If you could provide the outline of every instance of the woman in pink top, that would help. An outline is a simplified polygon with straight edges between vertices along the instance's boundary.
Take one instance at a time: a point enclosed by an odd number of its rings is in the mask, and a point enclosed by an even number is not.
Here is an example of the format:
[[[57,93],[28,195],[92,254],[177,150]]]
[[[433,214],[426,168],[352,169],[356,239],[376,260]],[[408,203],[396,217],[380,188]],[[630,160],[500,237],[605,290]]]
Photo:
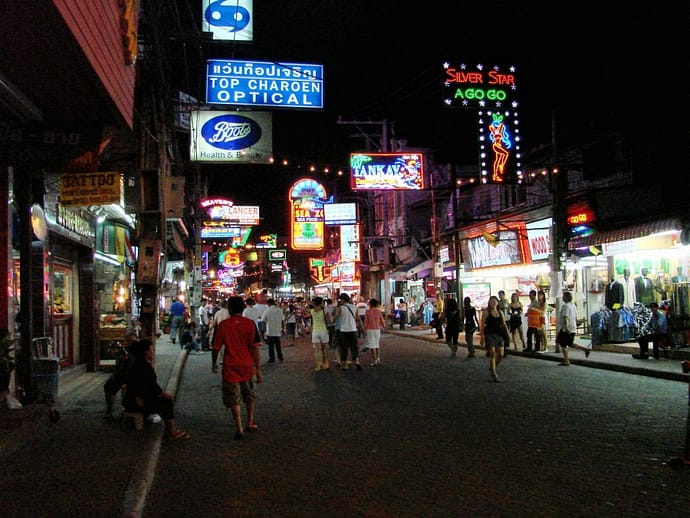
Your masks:
[[[364,327],[366,334],[366,345],[362,352],[371,349],[373,361],[369,366],[376,366],[381,364],[380,349],[380,340],[381,332],[386,330],[385,322],[382,311],[379,308],[379,303],[377,299],[371,298],[369,302],[364,318]]]

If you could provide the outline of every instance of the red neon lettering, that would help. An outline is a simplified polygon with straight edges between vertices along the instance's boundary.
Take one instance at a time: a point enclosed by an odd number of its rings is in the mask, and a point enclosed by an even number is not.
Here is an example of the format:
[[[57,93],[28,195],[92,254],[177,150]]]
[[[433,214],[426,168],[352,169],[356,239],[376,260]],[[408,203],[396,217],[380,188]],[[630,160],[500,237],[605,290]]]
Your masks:
[[[489,84],[494,84],[505,85],[503,84],[511,85],[515,85],[515,79],[514,75],[510,74],[503,74],[492,70],[488,72],[489,78]]]
[[[477,72],[465,72],[461,71],[457,72],[454,68],[450,68],[446,71],[449,82],[466,83],[483,83],[483,77],[481,73]]]

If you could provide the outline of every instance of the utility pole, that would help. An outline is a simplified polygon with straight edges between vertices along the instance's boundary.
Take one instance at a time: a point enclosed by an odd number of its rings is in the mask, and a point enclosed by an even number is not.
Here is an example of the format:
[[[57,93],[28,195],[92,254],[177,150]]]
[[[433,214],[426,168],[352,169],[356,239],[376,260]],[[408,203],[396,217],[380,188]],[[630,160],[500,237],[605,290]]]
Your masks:
[[[459,220],[458,216],[460,207],[459,202],[459,187],[457,181],[456,169],[454,164],[448,164],[451,179],[453,202],[453,239],[455,267],[456,291],[456,298],[459,308],[461,325],[464,329],[464,311],[462,281],[460,277],[462,262],[462,255],[460,241],[458,232]]]
[[[558,169],[557,162],[556,131],[555,110],[552,114],[552,163],[549,172],[552,208],[552,244],[550,294],[554,299],[556,314],[560,311],[563,279],[563,273],[561,269],[561,253],[565,251],[563,245],[565,236],[562,231],[565,224],[565,205],[563,198],[567,193],[567,171]],[[556,342],[555,347],[555,353],[560,352],[560,347]]]
[[[373,216],[375,221],[380,220],[382,224],[380,237],[382,241],[381,247],[383,255],[383,276],[384,286],[381,293],[382,303],[385,303],[386,312],[389,309],[391,300],[390,275],[391,264],[390,263],[390,230],[388,222],[389,197],[393,193],[385,192],[379,194],[381,202],[381,214]],[[387,118],[380,121],[362,121],[354,120],[346,121],[338,119],[338,124],[346,124],[354,126],[358,131],[360,136],[364,137],[367,147],[371,147],[375,148],[377,152],[387,152],[389,149],[389,124]],[[380,144],[377,144],[374,139],[375,135],[365,132],[361,126],[372,126],[370,125],[381,126]],[[374,201],[374,212],[376,213],[377,204]]]

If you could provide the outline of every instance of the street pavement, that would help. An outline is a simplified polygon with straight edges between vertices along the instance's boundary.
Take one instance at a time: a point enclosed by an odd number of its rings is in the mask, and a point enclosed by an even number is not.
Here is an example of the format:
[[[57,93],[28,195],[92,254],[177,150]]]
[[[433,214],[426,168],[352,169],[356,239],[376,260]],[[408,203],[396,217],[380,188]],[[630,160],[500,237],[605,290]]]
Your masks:
[[[156,344],[156,369],[161,385],[176,395],[177,423],[191,434],[190,441],[164,441],[162,424],[148,424],[144,433],[122,428],[120,421],[104,421],[102,385],[109,373],[62,372],[57,407],[62,416],[57,423],[49,423],[47,406],[38,404],[0,414],[0,459],[7,468],[0,477],[0,516],[215,516],[260,517],[325,516],[601,516],[687,516],[690,503],[688,468],[675,462],[687,457],[688,385],[679,360],[634,360],[627,354],[596,351],[586,360],[582,351],[571,351],[572,367],[559,366],[560,353],[532,354],[512,351],[499,367],[500,384],[492,382],[483,350],[470,360],[463,347],[453,359],[447,346],[423,328],[387,332],[382,339],[382,366],[370,367],[368,353],[363,354],[363,370],[313,372],[313,354],[308,338],[284,349],[285,363],[268,364],[266,346],[262,347],[264,383],[257,386],[257,432],[247,433],[242,441],[235,440],[230,411],[222,406],[220,374],[211,374],[211,354],[187,355],[165,335]]]

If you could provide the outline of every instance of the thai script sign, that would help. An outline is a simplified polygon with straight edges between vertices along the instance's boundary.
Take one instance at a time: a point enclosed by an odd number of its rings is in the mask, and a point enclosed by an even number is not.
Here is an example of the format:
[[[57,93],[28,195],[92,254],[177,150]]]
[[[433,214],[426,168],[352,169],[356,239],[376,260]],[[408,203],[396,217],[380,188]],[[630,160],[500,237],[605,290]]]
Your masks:
[[[206,104],[215,104],[249,106],[323,109],[323,66],[314,64],[286,63],[257,61],[212,59],[207,61],[206,96]]]

